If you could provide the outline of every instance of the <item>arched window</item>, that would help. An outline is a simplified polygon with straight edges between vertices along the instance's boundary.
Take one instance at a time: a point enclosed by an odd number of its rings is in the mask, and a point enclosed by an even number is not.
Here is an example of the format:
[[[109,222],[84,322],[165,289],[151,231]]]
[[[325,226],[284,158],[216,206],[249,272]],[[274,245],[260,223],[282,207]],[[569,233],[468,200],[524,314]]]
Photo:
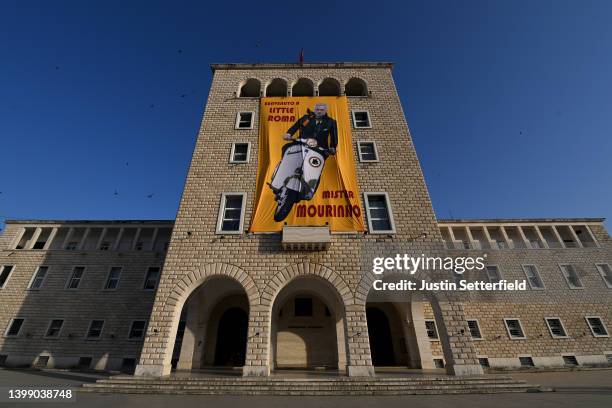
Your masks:
[[[259,80],[251,78],[244,83],[240,89],[240,97],[260,97],[261,84]]]
[[[292,96],[314,96],[314,85],[312,81],[306,78],[301,78],[292,86]]]
[[[340,83],[336,79],[330,78],[325,78],[319,85],[319,96],[340,96]]]
[[[345,84],[345,92],[346,96],[368,96],[368,90],[365,81],[359,78],[352,78]]]
[[[287,96],[287,83],[284,79],[274,78],[266,88],[266,96],[271,97],[283,97]]]

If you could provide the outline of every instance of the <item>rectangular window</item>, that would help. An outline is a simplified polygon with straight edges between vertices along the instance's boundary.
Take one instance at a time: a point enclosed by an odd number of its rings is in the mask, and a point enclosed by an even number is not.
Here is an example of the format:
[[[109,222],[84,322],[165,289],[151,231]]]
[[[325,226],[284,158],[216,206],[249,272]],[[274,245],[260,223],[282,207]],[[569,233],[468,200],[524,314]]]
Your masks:
[[[313,307],[312,298],[295,298],[294,303],[294,315],[297,317],[308,317],[313,315]]]
[[[565,278],[570,289],[580,289],[584,287],[573,265],[569,264],[563,264],[559,266]]]
[[[378,160],[377,150],[375,142],[371,141],[359,141],[357,145],[358,146],[359,160],[362,162],[377,162]]]
[[[594,337],[608,337],[609,335],[607,329],[604,324],[601,318],[596,316],[585,316],[586,319],[589,326]]]
[[[235,128],[238,129],[252,129],[253,127],[253,120],[254,116],[253,112],[238,112],[237,114]]]
[[[110,271],[109,272],[104,288],[108,290],[117,289],[119,282],[122,270],[122,267],[112,267]]]
[[[496,283],[500,281],[501,279],[501,275],[499,269],[499,267],[495,265],[487,265],[486,268],[487,277],[491,283]]]
[[[483,339],[482,335],[480,330],[478,321],[474,319],[468,319],[467,321],[469,330],[471,335],[472,339],[476,340],[480,340]]]
[[[78,242],[74,241],[70,241],[72,242],[68,242],[65,249],[68,250],[76,250],[78,245]]]
[[[88,339],[97,339],[101,337],[102,332],[104,324],[104,320],[92,320],[89,327],[86,337]]]
[[[364,193],[369,231],[374,234],[379,233],[395,233],[395,228],[387,194],[385,193]]]
[[[246,163],[249,161],[250,151],[250,143],[233,143],[231,153],[230,163]]]
[[[579,365],[575,355],[565,355],[563,356],[562,356],[564,363],[564,365],[569,366],[577,366]]]
[[[560,318],[545,318],[545,320],[549,329],[550,333],[553,338],[568,338],[567,333],[564,327]]]
[[[84,271],[85,271],[85,267],[75,267],[69,280],[68,280],[66,288],[69,289],[78,289],[79,286],[83,277]]]
[[[144,287],[142,287],[146,290],[155,290],[160,276],[160,268],[158,267],[150,267],[147,271],[145,278]]]
[[[371,128],[370,118],[369,117],[369,113],[366,111],[352,111],[353,125],[356,128]]]
[[[217,231],[218,234],[238,234],[242,233],[243,225],[243,219],[245,203],[245,193],[222,193],[220,211],[218,220]]]
[[[143,321],[137,320],[139,321],[133,321],[129,332],[128,339],[133,340],[142,339],[144,336],[146,328],[146,321],[142,320]]]
[[[1,270],[0,273],[0,289],[4,288],[13,270],[14,266],[12,265],[4,265]]]
[[[529,283],[531,289],[544,289],[544,284],[540,277],[537,267],[534,265],[522,265],[523,269]]]
[[[425,325],[427,333],[428,338],[432,340],[439,340],[437,339],[439,338],[435,321],[436,320],[429,320],[425,320]]]
[[[435,358],[433,359],[435,368],[440,369],[441,369],[445,367],[444,360],[440,358]]]
[[[612,269],[609,264],[597,264],[596,267],[601,276],[604,281],[604,282],[608,288],[612,288]]]
[[[24,322],[24,318],[14,318],[10,323],[5,333],[5,336],[9,336],[13,337],[18,336],[20,332]]]
[[[485,358],[478,358],[479,364],[480,364],[482,368],[489,368],[490,366],[490,364],[488,358],[484,357]]]
[[[534,367],[535,365],[532,357],[526,356],[528,357],[519,357],[519,361],[521,366],[526,367]]]
[[[520,320],[518,319],[505,318],[504,320],[508,333],[509,337],[512,339],[526,339]]]
[[[59,337],[64,321],[64,320],[59,319],[55,319],[50,321],[45,337],[50,338],[55,338]]]
[[[48,271],[49,267],[47,266],[40,266],[30,282],[29,289],[39,289],[42,287],[43,283]]]

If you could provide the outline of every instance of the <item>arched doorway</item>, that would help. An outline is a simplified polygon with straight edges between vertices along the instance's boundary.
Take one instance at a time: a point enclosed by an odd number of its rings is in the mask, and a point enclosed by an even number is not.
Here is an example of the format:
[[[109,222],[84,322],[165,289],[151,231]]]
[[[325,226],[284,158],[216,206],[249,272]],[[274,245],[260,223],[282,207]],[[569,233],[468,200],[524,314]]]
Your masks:
[[[248,313],[244,310],[238,307],[230,307],[221,316],[218,327],[214,361],[214,366],[243,366],[245,362],[247,342],[248,320]]]
[[[367,307],[366,312],[368,327],[368,332],[372,362],[373,366],[388,366],[395,365],[395,359],[393,349],[393,340],[388,318],[382,310],[376,307]]]
[[[275,369],[346,369],[346,349],[344,308],[342,300],[336,290],[330,283],[319,277],[310,276],[296,278],[287,284],[277,295],[274,301],[272,312],[270,365]]]

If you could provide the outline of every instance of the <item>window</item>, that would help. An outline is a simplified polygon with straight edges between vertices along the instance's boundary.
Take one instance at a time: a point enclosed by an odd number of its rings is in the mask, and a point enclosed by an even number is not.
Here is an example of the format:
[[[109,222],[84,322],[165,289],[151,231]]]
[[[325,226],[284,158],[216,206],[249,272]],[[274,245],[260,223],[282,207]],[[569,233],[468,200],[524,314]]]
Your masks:
[[[43,368],[47,367],[50,357],[51,356],[45,355],[41,355],[40,357],[39,355],[34,364],[34,367],[39,368]]]
[[[395,233],[395,228],[387,194],[385,193],[364,193],[365,198],[366,210],[368,217],[368,225],[370,233]]]
[[[0,289],[4,288],[13,270],[13,265],[3,265],[0,274]]]
[[[112,267],[108,275],[104,288],[105,289],[109,290],[116,289],[118,286],[122,269],[121,267]]]
[[[47,274],[49,268],[46,266],[40,266],[30,282],[29,289],[40,289],[42,286],[45,278]]]
[[[609,264],[597,264],[596,267],[601,276],[604,281],[604,282],[608,288],[612,288],[612,269]]]
[[[510,339],[525,339],[526,337],[519,319],[506,318],[504,320]]]
[[[375,142],[371,141],[361,141],[357,144],[358,148],[359,158],[360,162],[378,162],[377,148]]]
[[[245,205],[245,193],[223,193],[221,199],[221,204],[217,228],[217,234],[238,234],[242,233],[243,225],[243,217]]]
[[[435,358],[433,359],[435,368],[440,369],[445,367],[444,360],[440,358]]]
[[[479,364],[480,364],[482,368],[489,368],[490,366],[490,364],[488,358],[484,357],[485,358],[478,358]]]
[[[563,264],[559,266],[565,278],[570,289],[580,289],[584,287],[573,265],[567,264]]]
[[[523,269],[529,283],[531,289],[544,289],[544,285],[540,277],[537,267],[534,265],[522,265]]]
[[[585,316],[586,319],[589,326],[594,337],[608,337],[609,335],[607,329],[604,324],[600,317],[592,316]]]
[[[133,321],[129,332],[128,339],[133,340],[135,340],[142,339],[144,336],[146,328],[146,321],[142,320],[143,321],[139,320],[140,321]]]
[[[491,283],[496,283],[500,281],[501,279],[501,275],[499,269],[499,267],[495,265],[487,265],[486,268],[487,277]]]
[[[313,315],[313,307],[312,298],[295,298],[294,303],[294,315],[297,317],[305,317]]]
[[[108,251],[110,248],[110,242],[106,241],[102,241],[104,242],[101,242],[100,247],[99,249],[103,251]]]
[[[369,117],[369,113],[366,111],[352,111],[353,124],[354,128],[371,128],[370,118]]]
[[[14,318],[10,323],[5,333],[5,336],[9,336],[14,337],[18,336],[20,332],[24,322],[24,318]]]
[[[425,320],[425,325],[427,333],[428,338],[431,340],[436,340],[439,338],[435,321],[436,320]]]
[[[237,114],[235,126],[236,129],[252,129],[253,127],[253,119],[254,115],[253,112],[238,112]]]
[[[144,287],[142,287],[146,290],[155,290],[160,276],[160,268],[158,267],[150,267],[147,271],[145,278]]]
[[[568,338],[567,333],[564,327],[560,318],[545,318],[545,320],[549,329],[550,333],[553,338]]]
[[[569,366],[577,366],[579,365],[575,355],[565,355],[563,356],[562,356],[564,364],[564,365]]]
[[[471,335],[472,339],[476,340],[480,340],[483,339],[482,335],[480,330],[478,321],[474,319],[468,319],[467,321],[469,330]]]
[[[85,267],[75,267],[69,280],[68,280],[66,288],[69,289],[78,289],[78,288],[83,277],[84,271],[85,271]]]
[[[519,361],[521,366],[524,367],[534,367],[535,365],[532,357],[528,356],[524,356],[526,357],[519,357]]]
[[[59,337],[64,321],[64,320],[59,319],[55,319],[50,321],[45,337],[50,338],[55,338]]]
[[[250,158],[250,143],[233,143],[231,151],[230,163],[247,163]]]
[[[101,336],[104,324],[104,320],[92,320],[89,327],[86,337],[88,339],[99,339]]]
[[[78,245],[78,242],[74,241],[70,241],[72,242],[68,242],[65,249],[68,250],[76,250]]]

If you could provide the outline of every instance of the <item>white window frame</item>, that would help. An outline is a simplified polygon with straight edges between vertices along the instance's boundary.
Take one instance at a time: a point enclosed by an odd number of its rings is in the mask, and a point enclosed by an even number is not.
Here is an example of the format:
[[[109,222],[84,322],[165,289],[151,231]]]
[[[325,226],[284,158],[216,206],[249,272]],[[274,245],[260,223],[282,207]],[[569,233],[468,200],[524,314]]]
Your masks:
[[[238,130],[248,130],[253,129],[254,125],[255,112],[253,111],[239,111],[236,116],[235,125],[235,129]],[[244,113],[250,113],[251,115],[250,127],[239,127],[240,121],[240,115]]]
[[[131,321],[127,335],[127,340],[130,341],[140,341],[144,339],[145,338],[148,327],[148,320],[144,319],[138,319],[134,320],[131,320]],[[144,324],[143,333],[141,337],[137,338],[131,338],[130,335],[131,333],[135,322],[144,322]]]
[[[86,268],[87,267],[78,265],[73,267],[71,272],[65,285],[65,289],[67,290],[74,291],[79,290],[79,287],[80,288],[86,272]],[[70,288],[69,286],[73,278],[76,268],[83,268],[83,271],[81,276],[79,279],[78,284],[76,288]]]
[[[221,198],[219,207],[217,223],[216,232],[217,235],[239,235],[244,233],[244,224],[245,212],[247,197],[247,193],[243,192],[224,192],[221,194]],[[225,231],[221,229],[222,227],[223,219],[225,210],[226,196],[242,196],[242,201],[240,218],[239,227],[238,231]]]
[[[43,338],[48,339],[59,339],[65,326],[66,322],[67,321],[63,318],[52,318],[49,320],[49,324],[48,324],[44,334]],[[48,333],[54,320],[61,320],[62,324],[56,336],[49,336]]]
[[[511,318],[504,318],[504,324],[506,328],[508,336],[510,340],[522,340],[527,339],[526,333],[522,324],[521,320],[518,318],[509,317]],[[510,332],[510,329],[507,322],[510,320],[517,320],[523,335],[524,336],[520,337],[512,336]]]
[[[121,280],[121,276],[123,273],[123,267],[121,266],[111,266],[109,269],[103,284],[103,290],[108,291],[113,291],[118,289]],[[117,286],[114,288],[109,288],[107,287],[110,277],[111,271],[112,273],[113,268],[120,268],[119,278],[117,280]]]
[[[27,288],[29,290],[40,290],[42,289],[47,278],[49,274],[51,267],[46,265],[38,265],[36,269],[29,282]],[[39,287],[33,288],[32,286],[41,267],[43,267],[47,268],[44,276]]]
[[[360,140],[362,141],[357,141],[357,149],[359,160],[360,162],[369,163],[379,162],[379,155],[376,142],[372,140]],[[371,160],[363,159],[361,148],[362,143],[363,144],[372,144],[376,158],[377,159]]]
[[[475,321],[479,332],[481,337],[477,338],[475,338],[471,335],[471,331],[469,329],[469,325],[468,327],[468,331],[473,341],[480,341],[485,340],[485,336],[484,335],[478,319],[473,318],[470,318],[466,319],[466,322],[473,321]]]
[[[372,127],[372,119],[370,114],[368,110],[352,110],[351,113],[352,121],[354,130],[355,129],[371,129]],[[356,113],[366,113],[368,118],[368,126],[357,126]]]
[[[436,319],[423,319],[427,336],[430,341],[440,341],[440,337],[436,321],[434,320]],[[432,338],[427,334],[427,330],[428,331],[426,322],[433,322],[435,330],[436,336],[436,338]]]
[[[233,142],[231,147],[229,163],[236,164],[245,164],[250,162],[251,144],[250,142]],[[247,146],[247,150],[246,157],[245,161],[238,161],[234,160],[235,148],[237,144],[246,144]]]
[[[485,268],[485,273],[487,277],[487,280],[491,283],[493,283],[490,276],[487,268],[490,267],[495,267],[497,271],[499,278],[498,282],[504,280],[503,275],[501,271],[501,269],[498,264],[486,264],[484,270]]]
[[[364,192],[363,194],[365,206],[367,223],[368,225],[368,234],[396,234],[396,228],[394,220],[393,213],[390,202],[388,193],[384,192]],[[389,221],[391,225],[391,230],[378,230],[374,231],[372,225],[372,220],[370,214],[370,209],[368,197],[370,196],[374,196],[377,195],[383,195],[385,198],[385,200],[389,217]]]
[[[589,315],[584,317],[590,329],[593,336],[593,337],[600,338],[605,338],[610,337],[610,333],[602,318],[599,316],[591,315]],[[595,333],[592,326],[588,319],[590,319],[591,318],[595,318],[599,319],[607,334],[605,335],[600,335]]]
[[[12,264],[4,264],[0,265],[0,274],[4,268],[9,266],[13,267],[12,268],[7,277],[3,285],[1,287],[0,285],[0,290],[5,289],[10,279],[14,273],[16,268],[16,265]]]
[[[562,319],[559,317],[545,317],[544,319],[547,326],[550,334],[553,339],[565,339],[570,337]],[[553,332],[549,322],[550,319],[554,319],[559,320],[560,323],[563,330],[565,334],[564,336],[555,335]]]
[[[533,264],[522,264],[521,266],[526,277],[527,282],[532,290],[545,290],[546,286],[537,267],[537,265]],[[534,267],[539,280],[541,282],[542,286],[543,287],[536,287],[532,286],[531,282],[527,273],[526,266],[532,266]]]
[[[612,267],[609,263],[605,262],[599,262],[595,264],[596,268],[602,279],[607,288],[612,289],[612,284],[609,284],[606,280],[600,268],[601,265],[606,265],[609,267],[608,268],[612,269]]]
[[[102,339],[103,331],[104,333],[105,323],[106,323],[104,319],[92,319],[89,324],[84,338],[89,341],[95,341],[100,340]],[[91,328],[92,325],[94,321],[102,321],[102,327],[100,330],[100,335],[97,337],[90,337],[89,335]]]
[[[147,266],[144,274],[144,278],[141,284],[141,286],[142,290],[147,291],[154,291],[158,288],[161,277],[162,271],[162,267],[157,265],[152,265],[154,266]],[[155,288],[146,288],[145,286],[148,279],[147,279],[149,271],[152,268],[157,268],[158,270],[158,277],[156,281]]]
[[[582,281],[574,264],[566,263],[559,263],[558,265],[559,269],[567,284],[570,289],[575,290],[581,290],[585,289],[584,284]],[[573,269],[576,275],[576,277],[578,281],[581,285],[580,287],[572,286],[568,278],[565,274],[563,270],[562,266],[571,266]]]
[[[15,317],[10,319],[9,323],[6,328],[4,332],[4,337],[11,338],[21,337],[20,336],[23,330],[23,328],[26,322],[26,319],[22,317]],[[23,320],[23,321],[16,335],[9,335],[8,333],[15,320]]]

